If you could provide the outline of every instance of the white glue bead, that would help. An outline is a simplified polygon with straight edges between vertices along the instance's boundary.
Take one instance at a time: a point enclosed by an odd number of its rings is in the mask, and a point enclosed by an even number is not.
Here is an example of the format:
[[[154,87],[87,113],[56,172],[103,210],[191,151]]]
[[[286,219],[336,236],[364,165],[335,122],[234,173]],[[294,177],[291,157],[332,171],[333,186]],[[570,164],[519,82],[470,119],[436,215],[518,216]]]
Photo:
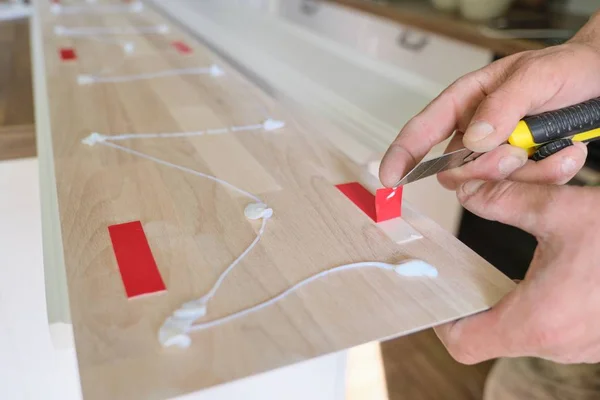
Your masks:
[[[191,339],[188,334],[192,321],[185,319],[181,319],[174,317],[169,317],[160,328],[158,337],[159,341],[163,347],[177,346],[181,348],[185,348],[189,347],[191,343]]]
[[[62,10],[62,8],[60,4],[56,4],[56,3],[51,5],[50,9],[53,14],[59,14]],[[56,31],[56,26],[55,28],[55,33]]]
[[[210,75],[213,76],[221,76],[225,74],[225,72],[218,66],[214,64],[210,66]]]
[[[158,32],[161,33],[168,33],[169,31],[169,27],[166,25],[160,25],[158,28]]]
[[[123,51],[127,54],[132,54],[135,50],[135,44],[132,42],[127,42],[123,43]]]
[[[270,218],[273,214],[273,210],[263,203],[251,203],[246,206],[244,213],[247,218],[251,220],[257,220],[262,218],[266,219]]]
[[[181,319],[188,319],[195,320],[202,317],[206,315],[207,311],[206,304],[202,303],[190,302],[189,303],[185,303],[182,307],[174,312],[174,316]]]
[[[267,130],[268,131],[276,130],[284,127],[285,126],[285,122],[271,119],[267,119],[267,120],[263,122],[263,129]]]
[[[77,77],[77,81],[79,85],[88,85],[94,83],[95,80],[93,76],[89,75],[80,75]]]
[[[62,26],[59,25],[54,27],[54,33],[57,35],[64,35],[66,31],[66,28],[63,26]]]
[[[82,140],[82,144],[83,143],[87,145],[92,146],[98,143],[106,141],[106,136],[102,135],[98,133],[94,132],[87,137]]]
[[[438,270],[433,266],[424,261],[420,260],[411,260],[395,266],[394,271],[398,274],[407,277],[438,277]]]

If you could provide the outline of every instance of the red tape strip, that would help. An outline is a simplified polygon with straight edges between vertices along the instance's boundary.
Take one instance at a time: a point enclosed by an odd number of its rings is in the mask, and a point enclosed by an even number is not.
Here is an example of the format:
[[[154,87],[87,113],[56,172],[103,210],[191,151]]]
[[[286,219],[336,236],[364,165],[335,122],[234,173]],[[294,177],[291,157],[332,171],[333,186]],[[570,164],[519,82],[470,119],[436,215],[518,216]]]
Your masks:
[[[181,53],[188,54],[192,52],[192,50],[188,45],[181,41],[175,41],[171,44]]]
[[[122,224],[109,226],[108,228],[113,247],[114,252],[128,299],[129,298],[167,290],[156,264],[140,221],[135,221]]]
[[[396,218],[401,217],[402,191],[402,187],[396,188],[396,195],[389,197],[394,189],[378,189],[375,196],[366,189],[358,182],[353,182],[337,185],[336,186],[339,190],[368,216],[377,223]]]
[[[60,51],[60,55],[62,60],[65,61],[75,60],[77,57],[74,49],[70,48],[61,48]]]
[[[360,184],[356,182],[350,182],[352,183],[341,184],[336,186],[340,191],[358,207],[368,216],[376,222],[375,200],[373,194],[372,194]]]

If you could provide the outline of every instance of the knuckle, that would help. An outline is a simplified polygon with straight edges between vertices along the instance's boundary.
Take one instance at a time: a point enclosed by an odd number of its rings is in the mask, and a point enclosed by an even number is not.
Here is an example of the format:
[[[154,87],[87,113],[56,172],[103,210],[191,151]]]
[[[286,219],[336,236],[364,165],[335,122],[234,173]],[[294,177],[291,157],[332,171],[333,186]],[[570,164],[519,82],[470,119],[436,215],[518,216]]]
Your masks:
[[[520,53],[520,57],[515,60],[512,70],[512,74],[521,73],[531,71],[537,67],[540,55],[544,54],[545,50],[540,51],[528,51]]]
[[[441,94],[442,96],[446,94],[451,93],[455,90],[471,83],[476,73],[477,72],[471,72],[462,76],[457,79]]]
[[[404,137],[408,135],[412,135],[419,132],[429,132],[429,129],[433,128],[430,119],[425,117],[422,112],[415,116],[410,119],[406,124],[398,136],[399,139]]]
[[[555,184],[562,184],[566,181],[570,180],[570,176],[566,176],[562,171],[560,162],[558,158],[554,159],[549,158],[546,165],[545,163],[542,168],[540,164],[540,168],[539,179],[540,183]]]
[[[491,120],[493,121],[498,120],[498,116],[504,115],[504,111],[507,103],[514,102],[515,93],[511,87],[505,84],[500,86],[486,97],[477,110],[477,115],[473,119]]]
[[[489,186],[488,190],[481,191],[482,195],[481,200],[487,204],[491,207],[502,207],[506,201],[513,197],[516,189],[516,184],[510,181],[505,180],[497,183],[492,186]]]
[[[526,57],[521,63],[515,73],[515,75],[522,77],[527,77],[539,74],[539,69],[542,63],[540,63],[539,58],[535,57]]]

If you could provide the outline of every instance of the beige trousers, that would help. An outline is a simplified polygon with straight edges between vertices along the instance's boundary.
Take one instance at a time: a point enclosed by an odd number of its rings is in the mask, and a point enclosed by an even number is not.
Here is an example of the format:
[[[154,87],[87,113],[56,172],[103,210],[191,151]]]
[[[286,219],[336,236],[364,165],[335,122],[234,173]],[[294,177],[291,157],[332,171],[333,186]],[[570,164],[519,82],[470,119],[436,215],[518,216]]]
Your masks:
[[[488,375],[485,388],[484,400],[600,400],[600,364],[585,364],[563,365],[540,359],[532,358],[499,359]]]

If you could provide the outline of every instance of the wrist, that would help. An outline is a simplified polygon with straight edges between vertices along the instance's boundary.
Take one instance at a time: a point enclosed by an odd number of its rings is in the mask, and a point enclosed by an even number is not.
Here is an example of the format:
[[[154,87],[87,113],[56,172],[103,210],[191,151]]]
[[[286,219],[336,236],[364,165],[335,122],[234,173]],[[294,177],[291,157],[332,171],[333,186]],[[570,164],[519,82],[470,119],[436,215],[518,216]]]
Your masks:
[[[600,53],[600,9],[593,14],[585,25],[568,42],[573,43],[578,43],[586,45],[590,47],[596,51]]]

